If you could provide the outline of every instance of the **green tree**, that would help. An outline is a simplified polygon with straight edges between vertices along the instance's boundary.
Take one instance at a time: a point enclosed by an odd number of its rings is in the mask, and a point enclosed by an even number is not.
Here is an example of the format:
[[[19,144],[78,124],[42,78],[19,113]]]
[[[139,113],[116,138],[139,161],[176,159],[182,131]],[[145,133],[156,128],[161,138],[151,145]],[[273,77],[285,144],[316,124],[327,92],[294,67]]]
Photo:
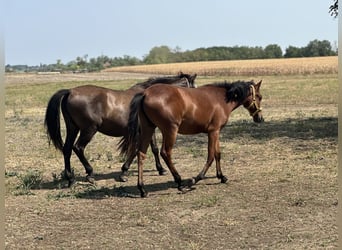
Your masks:
[[[269,44],[271,45],[267,45],[264,50],[264,54],[265,58],[281,58],[283,55],[282,50],[280,46],[276,44]]]
[[[289,46],[285,51],[284,57],[286,58],[303,57],[302,49],[294,46]]]
[[[154,64],[166,63],[170,62],[168,61],[171,56],[171,51],[169,47],[164,45],[163,46],[155,47],[151,49],[149,53],[144,59],[144,63],[149,64]]]
[[[79,68],[85,68],[86,64],[86,62],[83,57],[77,57],[76,59],[76,63]]]
[[[316,40],[311,41],[307,46],[303,48],[303,53],[305,57],[325,56],[329,56],[334,55],[334,52],[332,51],[332,47],[330,42],[326,40],[320,41],[316,39]]]

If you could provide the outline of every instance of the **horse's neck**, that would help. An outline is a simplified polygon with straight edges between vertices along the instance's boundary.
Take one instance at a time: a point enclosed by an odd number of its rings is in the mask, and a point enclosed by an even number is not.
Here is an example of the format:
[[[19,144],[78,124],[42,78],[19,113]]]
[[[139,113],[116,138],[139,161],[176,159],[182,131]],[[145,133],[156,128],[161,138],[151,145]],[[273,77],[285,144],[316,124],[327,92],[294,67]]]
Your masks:
[[[240,103],[236,101],[230,101],[232,102],[227,102],[231,104],[232,110],[233,111],[242,105],[240,104],[242,103]]]
[[[136,94],[144,91],[146,89],[144,88],[143,87],[138,85],[135,85],[126,90],[128,92],[133,93],[131,94]]]

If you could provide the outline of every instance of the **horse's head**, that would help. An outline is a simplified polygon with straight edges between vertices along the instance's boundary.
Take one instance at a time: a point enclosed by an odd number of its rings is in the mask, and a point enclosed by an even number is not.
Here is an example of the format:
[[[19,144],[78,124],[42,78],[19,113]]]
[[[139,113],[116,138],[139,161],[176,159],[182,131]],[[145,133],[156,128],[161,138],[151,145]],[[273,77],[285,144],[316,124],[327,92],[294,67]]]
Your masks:
[[[183,72],[179,72],[178,77],[184,80],[185,80],[185,85],[184,82],[181,82],[181,86],[191,88],[195,88],[197,87],[195,83],[195,79],[197,76],[197,74],[192,75],[188,74],[184,74]]]
[[[254,122],[260,123],[264,121],[262,114],[262,110],[261,106],[262,96],[260,92],[260,88],[262,81],[259,81],[256,85],[253,81],[252,84],[250,86],[250,93],[249,95],[243,103],[243,106],[248,110],[250,114],[253,118]]]

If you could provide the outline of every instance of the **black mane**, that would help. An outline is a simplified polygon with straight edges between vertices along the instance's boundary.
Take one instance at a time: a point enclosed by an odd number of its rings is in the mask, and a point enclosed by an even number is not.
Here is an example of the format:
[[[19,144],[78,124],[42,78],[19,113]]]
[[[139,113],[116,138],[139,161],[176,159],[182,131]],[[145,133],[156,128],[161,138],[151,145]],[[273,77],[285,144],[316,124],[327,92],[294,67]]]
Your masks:
[[[255,84],[254,83],[253,81],[238,81],[230,83],[225,81],[226,82],[221,82],[209,84],[205,85],[208,86],[213,86],[221,88],[224,88],[226,91],[226,102],[232,101],[236,101],[240,103],[241,103],[247,98],[250,93],[250,86]]]
[[[191,76],[187,74],[183,74],[182,72],[177,75],[178,76],[173,76],[155,77],[149,78],[147,81],[139,83],[138,83],[133,87],[139,86],[137,87],[141,87],[145,89],[149,87],[154,84],[160,83],[165,84],[171,83],[181,79],[186,78],[189,80],[191,77]]]

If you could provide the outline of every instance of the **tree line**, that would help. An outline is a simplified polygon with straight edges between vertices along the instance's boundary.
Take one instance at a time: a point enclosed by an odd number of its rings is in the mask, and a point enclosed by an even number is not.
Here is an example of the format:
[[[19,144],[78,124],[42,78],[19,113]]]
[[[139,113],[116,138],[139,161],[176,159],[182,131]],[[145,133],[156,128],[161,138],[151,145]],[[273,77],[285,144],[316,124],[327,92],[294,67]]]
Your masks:
[[[332,56],[337,55],[337,48],[333,48],[330,42],[326,40],[316,40],[308,42],[307,46],[301,47],[290,46],[286,48],[284,53],[279,45],[275,44],[271,44],[264,47],[256,46],[257,47],[241,46],[228,47],[222,46],[217,46],[206,48],[199,48],[192,50],[183,51],[178,47],[173,49],[165,45],[153,47],[146,56],[141,59],[126,55],[122,57],[110,57],[102,55],[95,58],[88,58],[88,55],[80,56],[64,65],[60,59],[55,64],[40,64],[39,66],[17,65],[5,65],[6,72],[14,72],[18,71],[31,72],[45,71],[50,72],[91,72],[98,71],[111,67],[135,65],[152,64],[187,62],[203,61],[226,60],[260,59],[279,58],[309,57],[326,56]]]

